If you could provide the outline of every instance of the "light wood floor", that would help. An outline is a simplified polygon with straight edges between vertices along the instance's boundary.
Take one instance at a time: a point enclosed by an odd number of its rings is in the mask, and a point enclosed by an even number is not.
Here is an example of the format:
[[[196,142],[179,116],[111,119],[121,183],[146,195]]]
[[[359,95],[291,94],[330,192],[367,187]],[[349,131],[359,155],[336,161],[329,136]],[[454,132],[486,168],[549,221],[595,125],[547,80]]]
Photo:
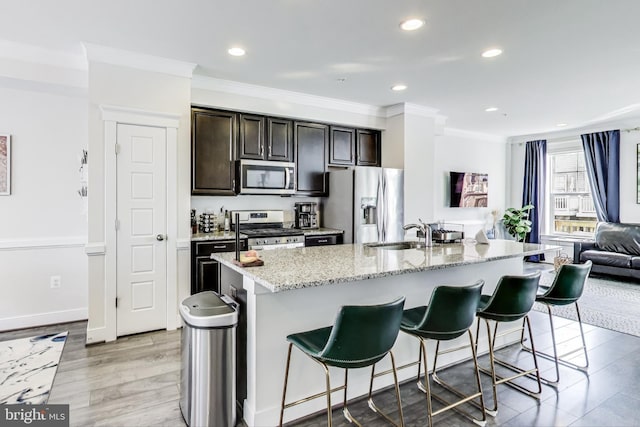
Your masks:
[[[185,426],[179,407],[180,331],[160,331],[120,338],[114,342],[85,346],[86,321],[8,332],[0,332],[0,341],[54,332],[70,331],[54,383],[49,403],[70,404],[70,422],[72,426]],[[637,356],[640,351],[640,338],[587,325],[587,341],[591,362],[588,374],[562,367],[562,379],[558,389],[545,386],[541,400],[536,400],[502,385],[499,396],[500,406],[498,417],[489,419],[487,426],[531,426],[535,425],[584,426],[637,426],[640,421],[640,369]],[[406,426],[423,426],[426,422],[424,396],[411,381],[400,386]],[[389,425],[369,411],[365,402],[361,401],[350,405],[351,412],[368,426],[384,426]],[[532,317],[538,348],[549,348],[549,334],[542,332],[548,323],[543,313],[531,312]],[[435,424],[439,426],[475,425],[454,413],[447,413],[436,417]],[[577,334],[575,322],[558,318],[559,336]],[[393,413],[394,408],[393,393],[381,392],[376,399],[382,408]],[[308,427],[327,425],[324,413],[293,424]],[[470,382],[462,364],[452,369],[453,379],[463,384]],[[338,410],[334,410],[334,426],[348,425]],[[541,362],[544,374],[551,374],[551,362]],[[483,388],[490,404],[488,378],[483,378]],[[274,384],[274,391],[280,394],[282,385]]]

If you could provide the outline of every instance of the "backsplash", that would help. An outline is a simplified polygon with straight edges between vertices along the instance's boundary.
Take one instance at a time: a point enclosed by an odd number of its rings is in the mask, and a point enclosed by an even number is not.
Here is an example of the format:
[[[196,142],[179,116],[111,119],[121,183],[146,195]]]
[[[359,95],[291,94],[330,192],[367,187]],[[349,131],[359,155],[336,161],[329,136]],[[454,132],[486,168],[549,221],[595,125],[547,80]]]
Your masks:
[[[284,210],[284,227],[292,227],[294,223],[294,204],[297,202],[316,202],[321,209],[322,199],[310,197],[290,197],[250,195],[232,197],[224,196],[191,196],[191,209],[196,209],[197,215],[203,213],[208,209],[215,213],[219,213],[221,208],[224,210],[254,210],[258,209],[273,210]]]

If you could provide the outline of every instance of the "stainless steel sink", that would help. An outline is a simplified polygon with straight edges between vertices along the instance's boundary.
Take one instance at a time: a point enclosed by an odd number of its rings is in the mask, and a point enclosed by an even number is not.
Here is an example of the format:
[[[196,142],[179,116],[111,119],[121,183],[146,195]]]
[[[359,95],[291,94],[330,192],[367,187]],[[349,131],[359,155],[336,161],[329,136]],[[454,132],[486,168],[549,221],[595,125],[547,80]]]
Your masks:
[[[415,249],[424,248],[425,246],[423,242],[413,241],[402,241],[400,242],[395,242],[373,243],[365,244],[366,247],[382,249],[391,250],[400,250]]]

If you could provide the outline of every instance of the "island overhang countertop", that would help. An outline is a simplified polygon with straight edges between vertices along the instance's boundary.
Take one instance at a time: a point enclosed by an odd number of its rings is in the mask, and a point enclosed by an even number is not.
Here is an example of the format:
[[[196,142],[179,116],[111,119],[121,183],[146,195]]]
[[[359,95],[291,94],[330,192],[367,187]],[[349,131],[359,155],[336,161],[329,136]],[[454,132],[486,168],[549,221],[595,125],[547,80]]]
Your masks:
[[[311,287],[350,282],[479,263],[502,259],[520,257],[560,250],[558,246],[525,243],[506,240],[491,240],[490,244],[460,243],[438,244],[432,247],[398,250],[370,247],[365,244],[350,244],[261,251],[259,255],[264,262],[264,266],[254,267],[241,267],[233,263],[236,253],[229,252],[212,254],[211,258],[251,279],[257,284],[272,292],[278,292]]]

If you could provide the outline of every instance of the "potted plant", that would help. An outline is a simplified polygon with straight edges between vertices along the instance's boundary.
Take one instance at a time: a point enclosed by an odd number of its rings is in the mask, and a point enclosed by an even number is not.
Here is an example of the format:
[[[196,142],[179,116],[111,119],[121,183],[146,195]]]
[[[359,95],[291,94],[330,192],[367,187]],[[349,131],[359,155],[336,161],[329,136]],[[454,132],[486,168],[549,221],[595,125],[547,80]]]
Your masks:
[[[503,223],[508,233],[514,237],[519,242],[524,241],[526,234],[530,232],[532,223],[529,219],[529,211],[535,207],[532,205],[527,205],[521,208],[510,208],[506,209],[503,219]]]

